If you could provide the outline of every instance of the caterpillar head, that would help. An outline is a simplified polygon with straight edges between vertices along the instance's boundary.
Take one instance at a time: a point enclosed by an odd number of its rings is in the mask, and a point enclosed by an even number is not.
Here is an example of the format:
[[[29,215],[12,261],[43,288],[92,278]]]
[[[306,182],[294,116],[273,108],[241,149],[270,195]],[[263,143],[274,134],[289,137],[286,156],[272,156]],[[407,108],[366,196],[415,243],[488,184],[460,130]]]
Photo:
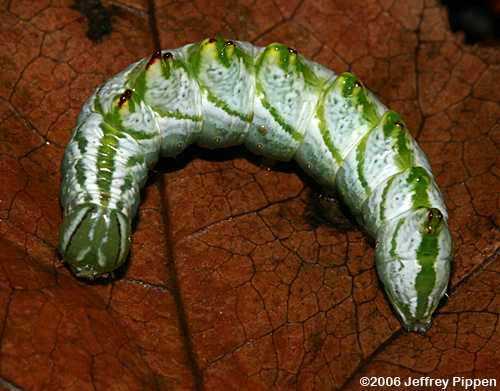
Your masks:
[[[432,314],[438,305],[446,290],[450,272],[450,262],[453,255],[453,248],[451,236],[442,212],[435,208],[422,207],[408,212],[390,221],[382,231],[377,245],[376,254],[377,271],[384,285],[387,294],[394,308],[408,331],[425,332],[430,327]]]
[[[58,249],[64,261],[78,277],[93,279],[100,276],[105,276],[123,264],[129,252],[131,227],[126,216],[116,210],[103,208],[97,205],[88,203],[80,205],[66,212],[60,234]]]

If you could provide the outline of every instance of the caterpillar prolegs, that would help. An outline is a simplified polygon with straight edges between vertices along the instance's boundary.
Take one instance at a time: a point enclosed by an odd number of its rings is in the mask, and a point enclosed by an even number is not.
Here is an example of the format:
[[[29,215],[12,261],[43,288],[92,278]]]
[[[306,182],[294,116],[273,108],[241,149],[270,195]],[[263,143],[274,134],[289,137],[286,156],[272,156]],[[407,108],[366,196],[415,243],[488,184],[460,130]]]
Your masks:
[[[400,115],[388,109],[350,73],[336,74],[322,66],[304,58],[292,49],[276,42],[262,49],[248,43],[211,38],[173,50],[159,52],[132,65],[100,86],[84,106],[78,118],[77,126],[66,149],[62,169],[61,200],[65,212],[60,235],[59,252],[78,277],[93,278],[111,272],[124,262],[129,251],[131,224],[139,205],[140,189],[144,184],[149,170],[161,156],[176,156],[192,143],[212,149],[243,144],[255,154],[282,161],[294,160],[326,190],[336,189],[360,224],[376,239],[376,268],[392,304],[407,330],[424,331],[430,326],[431,317],[447,287],[452,256],[452,241],[447,224],[447,211],[425,155],[408,132]]]

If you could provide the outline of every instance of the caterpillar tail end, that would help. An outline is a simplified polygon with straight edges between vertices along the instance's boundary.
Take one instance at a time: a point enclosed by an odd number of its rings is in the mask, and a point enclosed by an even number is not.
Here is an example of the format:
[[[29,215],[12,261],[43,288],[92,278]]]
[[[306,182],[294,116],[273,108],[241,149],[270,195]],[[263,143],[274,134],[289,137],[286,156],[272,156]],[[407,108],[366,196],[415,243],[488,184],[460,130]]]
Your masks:
[[[105,277],[123,264],[127,257],[130,246],[131,227],[128,218],[118,210],[103,208],[94,204],[82,204],[65,212],[63,224],[60,233],[58,251],[73,273],[78,277],[92,280],[101,277]]]
[[[404,327],[407,332],[416,332],[421,334],[425,334],[430,328],[432,323],[431,319],[414,323],[404,323]]]
[[[381,236],[383,239],[377,244],[376,253],[376,260],[377,270],[391,304],[401,320],[404,327],[407,331],[424,333],[430,328],[433,314],[445,295],[450,275],[451,263],[453,256],[453,243],[444,215],[438,208],[421,207],[393,220],[384,228]]]

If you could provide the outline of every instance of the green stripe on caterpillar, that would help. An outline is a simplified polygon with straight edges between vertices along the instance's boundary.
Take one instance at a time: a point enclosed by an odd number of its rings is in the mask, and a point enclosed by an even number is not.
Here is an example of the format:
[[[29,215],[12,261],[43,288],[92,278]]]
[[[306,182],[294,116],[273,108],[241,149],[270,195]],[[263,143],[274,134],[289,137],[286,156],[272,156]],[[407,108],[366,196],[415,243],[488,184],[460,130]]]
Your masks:
[[[276,42],[262,49],[247,43],[211,38],[173,50],[159,52],[132,65],[100,86],[82,108],[74,133],[66,149],[62,167],[61,202],[64,209],[64,219],[60,235],[59,252],[77,276],[91,279],[111,272],[123,264],[129,252],[131,225],[140,201],[140,189],[145,183],[148,171],[161,156],[176,156],[191,144],[217,148],[243,144],[251,151],[264,157],[285,161],[294,160],[327,191],[337,190],[358,221],[376,241],[376,268],[390,300],[407,330],[424,331],[430,326],[431,317],[447,287],[453,250],[447,222],[447,211],[425,155],[410,135],[402,118],[388,109],[350,73],[336,74],[322,66],[302,57],[294,50]]]

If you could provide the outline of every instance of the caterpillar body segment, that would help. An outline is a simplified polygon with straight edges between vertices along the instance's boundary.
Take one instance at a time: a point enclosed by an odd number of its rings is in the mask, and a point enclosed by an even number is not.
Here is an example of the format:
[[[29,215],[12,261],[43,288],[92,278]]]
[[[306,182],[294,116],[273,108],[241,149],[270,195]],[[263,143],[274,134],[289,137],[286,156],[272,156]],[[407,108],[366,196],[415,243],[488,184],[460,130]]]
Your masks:
[[[220,39],[209,39],[191,47],[189,60],[195,77],[201,91],[201,102],[203,121],[202,131],[196,143],[211,149],[241,144],[246,137],[253,119],[253,105],[255,85],[252,55],[239,48],[234,42]]]
[[[187,65],[187,54],[185,49],[180,49],[169,52],[157,52],[148,60],[144,60],[128,75],[126,85],[153,110],[160,130],[160,154],[167,157],[175,156],[181,152],[198,138],[203,124],[201,96],[198,84],[191,75]]]
[[[267,158],[285,161],[294,160],[328,192],[336,189],[359,222],[376,240],[376,266],[390,300],[407,330],[424,331],[429,327],[432,315],[447,287],[453,249],[447,223],[447,211],[425,155],[410,135],[402,118],[388,109],[349,72],[339,75],[302,57],[294,50],[276,43],[261,49],[248,43],[211,38],[177,49],[155,53],[151,58],[137,62],[102,85],[84,105],[75,130],[66,150],[62,170],[61,201],[64,208],[64,222],[61,230],[59,252],[78,276],[91,278],[111,272],[124,262],[128,253],[132,220],[137,212],[140,188],[144,185],[148,171],[161,156],[175,156],[194,143],[211,149],[243,144],[250,150]]]
[[[363,205],[372,191],[392,176],[408,168],[416,166],[431,171],[425,155],[415,145],[399,115],[391,111],[386,111],[369,131],[364,134],[350,150],[343,160],[341,168],[337,171],[336,185],[350,209],[355,215],[360,216]]]
[[[255,67],[256,93],[254,100],[254,125],[245,142],[245,146],[254,153],[278,160],[285,161],[291,160],[302,142],[320,92],[316,77],[295,51],[280,44],[271,44],[263,50],[257,58]]]

